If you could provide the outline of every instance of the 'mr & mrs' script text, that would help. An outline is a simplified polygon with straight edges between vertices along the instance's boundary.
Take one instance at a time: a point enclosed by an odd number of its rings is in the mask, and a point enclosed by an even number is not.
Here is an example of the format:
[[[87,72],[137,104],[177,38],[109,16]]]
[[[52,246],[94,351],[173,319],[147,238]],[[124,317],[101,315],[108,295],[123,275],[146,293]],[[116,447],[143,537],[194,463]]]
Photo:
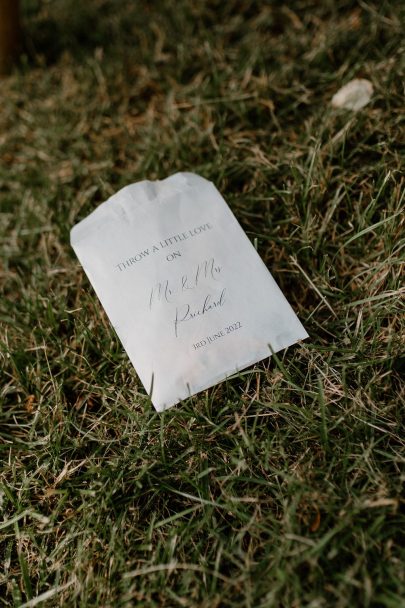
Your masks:
[[[219,281],[222,269],[215,259],[211,258],[203,261],[193,268],[190,273],[184,274],[175,281],[167,279],[159,282],[152,287],[149,296],[149,309],[151,310],[160,303],[174,306],[173,325],[175,337],[179,337],[179,331],[182,324],[205,315],[214,310],[222,307],[225,303],[226,288],[216,289],[217,294],[206,293],[207,285],[213,285]]]

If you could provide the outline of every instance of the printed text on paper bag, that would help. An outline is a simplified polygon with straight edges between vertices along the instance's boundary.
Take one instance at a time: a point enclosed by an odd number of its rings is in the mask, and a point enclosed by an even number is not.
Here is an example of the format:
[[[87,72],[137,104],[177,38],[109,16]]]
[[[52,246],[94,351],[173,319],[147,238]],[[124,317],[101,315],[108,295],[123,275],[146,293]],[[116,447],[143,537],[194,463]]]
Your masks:
[[[178,338],[181,326],[186,323],[224,306],[226,302],[226,289],[214,284],[220,281],[222,268],[213,257],[198,264],[187,274],[183,274],[175,279],[164,279],[153,286],[150,291],[149,298],[149,307],[151,311],[158,303],[172,305],[174,309],[173,322],[174,334]],[[209,286],[216,287],[216,295],[206,291]]]
[[[192,345],[195,350],[202,348],[227,335],[243,327],[240,321],[237,322],[230,324],[219,331],[197,342]]]
[[[154,243],[151,247],[144,248],[125,260],[124,260],[114,266],[121,272],[132,267],[151,255],[157,253],[170,246],[178,245],[186,240],[203,234],[213,228],[212,224],[207,222],[180,233],[176,234],[164,239],[157,243]],[[169,260],[175,258],[172,253],[165,259]]]

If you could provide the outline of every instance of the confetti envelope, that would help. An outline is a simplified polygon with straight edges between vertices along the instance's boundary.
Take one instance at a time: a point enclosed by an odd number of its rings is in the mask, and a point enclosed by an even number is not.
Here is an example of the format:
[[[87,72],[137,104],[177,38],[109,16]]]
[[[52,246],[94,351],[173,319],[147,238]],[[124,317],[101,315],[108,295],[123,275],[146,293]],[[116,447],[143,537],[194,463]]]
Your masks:
[[[111,197],[71,230],[71,244],[156,409],[161,411],[196,393],[216,384],[237,372],[306,337],[307,333],[225,201],[212,183],[193,173],[178,173],[159,182],[144,181],[127,186]]]

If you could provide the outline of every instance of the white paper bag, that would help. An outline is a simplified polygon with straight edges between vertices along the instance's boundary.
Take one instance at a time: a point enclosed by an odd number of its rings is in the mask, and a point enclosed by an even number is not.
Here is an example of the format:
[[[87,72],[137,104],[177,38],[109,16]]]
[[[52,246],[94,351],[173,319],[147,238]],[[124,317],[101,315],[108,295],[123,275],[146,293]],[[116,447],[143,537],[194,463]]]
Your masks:
[[[70,242],[156,409],[161,411],[196,393],[217,383],[234,373],[306,337],[305,330],[219,192],[211,182],[193,173],[178,173],[161,181],[143,181],[123,188],[72,229]]]

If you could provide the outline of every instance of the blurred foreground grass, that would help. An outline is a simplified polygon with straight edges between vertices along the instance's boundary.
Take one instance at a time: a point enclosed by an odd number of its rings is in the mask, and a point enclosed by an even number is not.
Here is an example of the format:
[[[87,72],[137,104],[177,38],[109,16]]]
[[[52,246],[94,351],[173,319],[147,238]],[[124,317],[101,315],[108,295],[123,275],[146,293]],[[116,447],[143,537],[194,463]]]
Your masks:
[[[286,4],[241,0],[198,2],[41,1],[25,2],[26,54],[13,76],[0,82],[0,239],[1,320],[0,453],[0,605],[13,606],[283,607],[376,606],[394,608],[404,605],[403,422],[403,288],[401,282],[403,239],[403,185],[400,132],[403,127],[403,11],[401,2],[297,1]],[[69,228],[120,187],[137,180],[162,178],[179,170],[195,171],[212,180],[224,195],[309,332],[310,339],[163,414],[156,414],[69,246]],[[332,110],[328,102],[337,89],[353,77],[370,78],[375,90],[371,104],[357,113]]]

